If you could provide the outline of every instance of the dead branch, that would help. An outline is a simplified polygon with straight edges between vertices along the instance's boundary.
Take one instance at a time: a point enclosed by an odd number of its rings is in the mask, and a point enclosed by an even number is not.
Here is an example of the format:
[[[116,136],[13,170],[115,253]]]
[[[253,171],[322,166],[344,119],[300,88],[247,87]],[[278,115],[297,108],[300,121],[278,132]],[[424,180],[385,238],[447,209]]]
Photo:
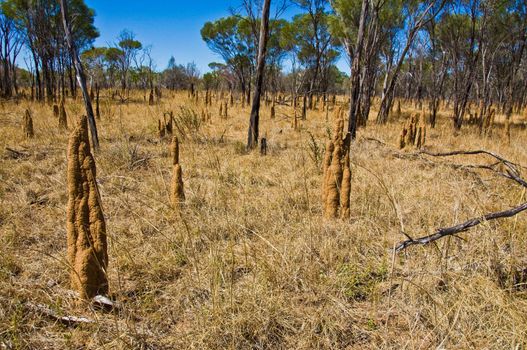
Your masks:
[[[25,305],[28,309],[48,317],[65,325],[70,326],[75,326],[81,324],[88,324],[96,322],[86,317],[68,316],[61,316],[47,306],[40,304],[35,304],[28,302]]]
[[[518,168],[527,169],[525,166],[512,162],[495,153],[489,151],[483,150],[474,150],[472,151],[455,151],[440,153],[436,153],[425,151],[416,152],[419,154],[424,154],[437,157],[444,157],[460,155],[479,155],[477,154],[487,155],[494,158],[498,161],[490,165],[478,165],[464,166],[469,167],[476,168],[493,171],[500,176],[507,178],[516,182],[522,186],[527,188],[527,182],[520,175]],[[507,168],[505,172],[499,171],[496,167],[500,165],[501,163]]]
[[[510,209],[497,212],[493,212],[479,217],[470,219],[462,223],[449,227],[437,229],[433,234],[419,238],[414,239],[407,235],[408,239],[400,243],[396,246],[395,251],[399,252],[413,245],[425,245],[447,236],[451,236],[465,231],[484,222],[502,218],[506,218],[514,216],[523,211],[527,210],[527,201],[525,203]],[[524,166],[511,162],[499,155],[485,150],[475,150],[473,151],[455,151],[439,153],[434,153],[426,151],[417,152],[417,154],[424,154],[436,157],[444,157],[460,155],[473,155],[480,154],[489,156],[499,161],[488,165],[473,165],[468,167],[479,169],[489,170],[501,176],[514,181],[523,187],[527,189],[527,181],[523,179],[520,175],[518,168],[525,168]],[[506,168],[505,172],[497,170],[498,165],[504,165]]]
[[[511,217],[527,209],[527,201],[519,206],[515,207],[511,209],[487,214],[480,217],[471,219],[467,221],[457,225],[445,228],[440,228],[433,234],[423,237],[415,239],[410,238],[400,243],[396,247],[396,252],[400,252],[410,246],[415,245],[425,245],[447,236],[454,235],[465,231],[484,222],[502,218]]]
[[[441,152],[436,153],[423,150],[417,152],[417,154],[424,154],[437,157],[444,157],[460,155],[476,155],[481,154],[490,156],[505,164],[508,164],[515,167],[519,167],[525,169],[527,169],[525,166],[515,163],[511,162],[499,155],[493,152],[484,150],[459,151]]]
[[[5,147],[6,151],[10,154],[11,158],[16,159],[22,158],[26,158],[30,156],[30,154],[25,152],[19,151],[16,150],[8,147]]]

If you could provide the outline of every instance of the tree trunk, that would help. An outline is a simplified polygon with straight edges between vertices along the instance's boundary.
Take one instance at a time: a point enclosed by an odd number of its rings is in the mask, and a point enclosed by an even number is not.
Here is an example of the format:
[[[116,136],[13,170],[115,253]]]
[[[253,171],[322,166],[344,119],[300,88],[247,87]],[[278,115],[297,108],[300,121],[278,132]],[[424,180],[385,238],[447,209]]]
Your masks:
[[[265,64],[265,60],[269,30],[269,22],[270,6],[271,0],[264,0],[261,23],[258,56],[255,88],[251,112],[248,134],[247,148],[251,149],[257,146],[258,142],[259,113],[260,105],[260,97],[263,84],[263,79]]]
[[[86,83],[83,67],[79,58],[70,30],[68,19],[68,10],[66,0],[60,0],[60,3],[62,15],[62,19],[67,43],[72,56],[73,62],[75,67],[76,75],[83,97],[86,110],[92,138],[92,144],[95,151],[99,148],[99,143],[98,136],[94,114],[91,102]]]
[[[355,54],[353,58],[351,76],[350,80],[351,82],[350,101],[349,114],[348,130],[351,134],[352,139],[356,138],[358,112],[360,107],[360,66],[361,56],[364,41],[365,23],[369,8],[368,4],[368,0],[362,0],[362,5],[360,18],[357,38],[357,42],[355,50]]]

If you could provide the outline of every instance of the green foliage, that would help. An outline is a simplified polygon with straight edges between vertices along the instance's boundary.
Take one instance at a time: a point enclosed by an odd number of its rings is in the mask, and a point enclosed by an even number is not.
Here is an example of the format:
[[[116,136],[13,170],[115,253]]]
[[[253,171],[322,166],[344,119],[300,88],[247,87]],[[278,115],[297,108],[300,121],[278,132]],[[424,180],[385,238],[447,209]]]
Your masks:
[[[223,58],[226,64],[236,72],[239,78],[248,74],[249,70],[255,66],[258,46],[257,40],[260,23],[258,22],[253,26],[249,17],[229,16],[217,20],[212,22],[206,22],[201,31],[202,38],[211,50]],[[285,52],[281,40],[282,32],[287,25],[287,21],[281,19],[276,20],[270,20],[269,26],[270,30],[267,46],[267,54],[266,59],[269,64],[277,64],[283,57]]]
[[[375,292],[377,285],[388,277],[388,270],[385,264],[378,266],[373,266],[369,264],[362,265],[350,264],[343,264],[338,271],[340,286],[347,298],[354,300],[361,301],[371,299]]]
[[[218,72],[216,71],[212,71],[214,72],[209,72],[204,74],[202,79],[203,81],[204,88],[207,90],[214,89],[218,87],[220,78]]]
[[[202,121],[200,117],[197,112],[193,109],[185,106],[181,106],[177,114],[174,118],[174,126],[177,131],[179,136],[183,139],[190,137],[192,138],[198,136],[202,125]]]
[[[334,12],[328,20],[329,25],[332,35],[341,40],[346,41],[350,44],[354,44],[357,38],[362,2],[361,0],[335,0],[333,3]],[[388,44],[395,39],[397,32],[403,28],[405,20],[403,8],[405,5],[409,6],[411,2],[400,0],[386,0],[378,11],[378,21],[381,28],[380,32],[381,40]]]
[[[241,61],[241,57],[249,59],[253,58],[255,53],[255,47],[247,21],[239,17],[233,16],[218,19],[213,22],[206,22],[201,30],[201,34],[203,39],[211,50],[221,56],[227,64],[232,64],[236,61]]]
[[[309,155],[314,164],[317,169],[319,169],[324,155],[325,150],[325,146],[324,145],[320,146],[315,137],[312,133],[308,131],[309,139],[308,138]]]
[[[123,39],[117,44],[124,50],[140,50],[142,47],[141,41],[140,43],[139,41],[132,39]]]
[[[54,43],[52,36],[58,33],[63,36],[63,28],[59,0],[45,1],[15,0],[5,0],[0,3],[0,8],[2,12],[6,16],[14,21],[18,29],[31,39],[29,42],[34,46],[34,49],[41,49],[41,46],[52,44]],[[90,46],[100,34],[94,24],[95,11],[87,6],[83,0],[69,0],[68,4],[71,20],[71,26],[75,29],[72,34],[77,47],[81,50]]]
[[[109,47],[111,48],[107,48],[104,52],[105,58],[108,62],[113,63],[111,62],[115,63],[119,61],[120,59],[124,54],[124,52],[123,51],[119,49],[114,47]]]
[[[338,42],[334,41],[329,30],[329,15],[324,12],[316,13],[317,19],[317,25],[313,26],[313,18],[308,14],[300,14],[295,16],[292,22],[286,24],[282,30],[281,45],[285,48],[294,53],[301,65],[308,67],[314,67],[320,59],[329,62],[335,62],[339,55],[337,48]]]

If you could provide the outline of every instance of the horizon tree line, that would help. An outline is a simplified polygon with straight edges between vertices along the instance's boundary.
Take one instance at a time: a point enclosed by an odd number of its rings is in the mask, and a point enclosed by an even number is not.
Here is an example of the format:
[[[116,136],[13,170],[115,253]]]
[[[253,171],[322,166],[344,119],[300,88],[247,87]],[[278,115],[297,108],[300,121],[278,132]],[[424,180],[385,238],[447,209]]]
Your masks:
[[[396,98],[411,101],[428,110],[430,124],[434,127],[441,100],[452,108],[453,128],[460,129],[469,116],[479,124],[495,109],[508,117],[526,106],[527,75],[525,46],[527,42],[527,3],[517,0],[280,0],[272,3],[262,85],[262,95],[282,93],[294,97],[290,101],[296,105],[298,96],[307,110],[314,108],[314,100],[337,94],[347,94],[349,99],[349,130],[352,134],[371,119],[381,125],[387,122]],[[210,71],[202,75],[194,64],[180,65],[172,57],[166,68],[159,71],[151,55],[152,47],[139,42],[131,31],[124,30],[109,47],[95,47],[94,43],[99,34],[94,25],[95,11],[87,6],[83,0],[68,0],[68,7],[71,14],[73,39],[85,66],[90,88],[108,89],[124,97],[132,89],[220,89],[239,92],[250,105],[255,89],[261,20],[262,0],[240,0],[240,6],[230,10],[230,15],[204,23],[200,33],[206,45],[223,61],[209,64]],[[4,98],[19,96],[21,88],[30,89],[31,97],[37,101],[53,100],[77,93],[72,57],[67,47],[60,19],[60,8],[58,0],[0,0],[0,95]],[[350,65],[349,72],[341,73],[335,64],[344,58]],[[380,104],[375,116],[371,118],[372,103],[376,98]],[[22,59],[27,69],[22,69]]]

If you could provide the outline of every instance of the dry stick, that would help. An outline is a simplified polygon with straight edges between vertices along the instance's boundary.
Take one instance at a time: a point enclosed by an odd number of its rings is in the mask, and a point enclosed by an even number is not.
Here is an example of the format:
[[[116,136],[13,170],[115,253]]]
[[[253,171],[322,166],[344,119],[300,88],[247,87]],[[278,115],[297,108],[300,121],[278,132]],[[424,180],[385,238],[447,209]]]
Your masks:
[[[19,151],[16,150],[8,147],[5,147],[6,151],[10,152],[15,159],[21,158],[25,158],[30,156],[30,154],[25,152]]]
[[[521,205],[508,210],[490,213],[480,217],[471,219],[463,223],[451,227],[443,228],[439,228],[434,234],[416,239],[409,239],[398,244],[396,248],[396,252],[400,252],[410,246],[415,245],[425,245],[447,236],[450,236],[467,230],[472,227],[479,225],[483,222],[497,219],[511,217],[523,211],[527,210],[527,201]]]
[[[424,154],[432,156],[441,157],[453,156],[458,155],[474,155],[481,154],[488,155],[497,159],[506,164],[508,164],[522,167],[523,169],[527,167],[509,161],[497,154],[496,153],[484,150],[472,150],[470,151],[460,151],[440,152],[436,153],[427,151],[420,151],[416,153],[420,154]]]
[[[42,304],[34,304],[30,302],[26,302],[24,305],[26,308],[35,312],[46,316],[67,326],[75,326],[83,323],[88,324],[95,323],[95,321],[91,319],[85,317],[71,316],[61,316],[53,310],[47,306]]]
[[[507,210],[489,213],[479,217],[470,219],[462,223],[449,227],[437,229],[433,234],[415,239],[412,238],[407,235],[408,239],[398,244],[395,249],[397,253],[404,250],[408,247],[414,245],[425,245],[447,236],[452,236],[465,231],[484,222],[502,218],[506,218],[514,216],[523,211],[527,210],[527,201],[520,205]],[[423,151],[417,153],[442,157],[446,156],[482,154],[490,156],[498,160],[507,167],[506,173],[500,172],[492,168],[492,166],[481,168],[493,171],[500,175],[512,180],[527,189],[527,181],[520,177],[516,167],[520,167],[524,168],[522,165],[516,164],[509,161],[495,153],[483,150],[475,150],[473,151],[456,151],[440,153],[434,153]]]
[[[475,150],[471,151],[456,151],[440,153],[434,153],[426,151],[421,151],[416,154],[424,154],[432,156],[441,157],[453,156],[458,155],[474,155],[481,154],[490,156],[499,161],[489,166],[482,165],[470,166],[465,167],[479,168],[493,171],[499,175],[512,180],[516,182],[522,186],[527,188],[527,181],[520,177],[517,168],[527,169],[525,166],[509,161],[501,156],[492,152],[484,150]],[[509,169],[504,173],[492,168],[500,164],[504,165]]]

